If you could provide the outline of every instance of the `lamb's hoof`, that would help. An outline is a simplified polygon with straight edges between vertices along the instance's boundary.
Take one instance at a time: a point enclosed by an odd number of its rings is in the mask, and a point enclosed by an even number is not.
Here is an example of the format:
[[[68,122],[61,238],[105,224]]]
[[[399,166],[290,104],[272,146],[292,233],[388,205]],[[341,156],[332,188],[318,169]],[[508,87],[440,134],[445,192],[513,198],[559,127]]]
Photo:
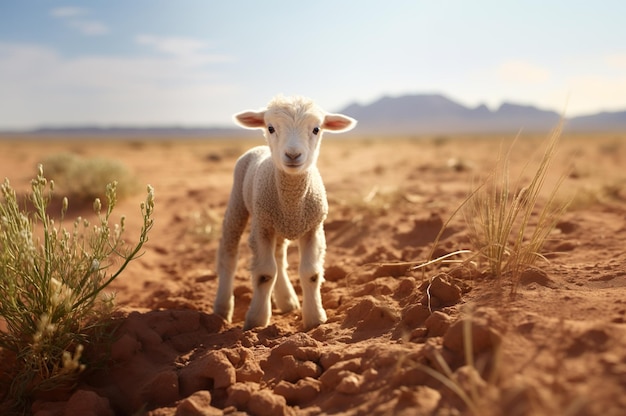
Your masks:
[[[253,315],[249,309],[244,322],[243,330],[245,331],[250,330],[256,328],[261,328],[265,327],[269,325],[271,316],[264,317],[254,314]]]
[[[234,308],[234,301],[223,304],[217,304],[217,302],[214,306],[214,314],[215,314],[223,318],[226,322],[231,323],[232,321],[233,312]]]
[[[269,323],[250,322],[246,319],[245,323],[244,321],[243,330],[246,331],[251,330],[257,328],[263,328],[267,326],[268,324]]]
[[[274,298],[274,302],[277,308],[281,314],[287,313],[292,311],[300,309],[300,303],[297,297],[287,297],[282,299]]]
[[[315,328],[324,323],[327,321],[327,317],[325,311],[324,313],[318,316],[314,317],[303,317],[303,324],[304,330],[305,332]]]

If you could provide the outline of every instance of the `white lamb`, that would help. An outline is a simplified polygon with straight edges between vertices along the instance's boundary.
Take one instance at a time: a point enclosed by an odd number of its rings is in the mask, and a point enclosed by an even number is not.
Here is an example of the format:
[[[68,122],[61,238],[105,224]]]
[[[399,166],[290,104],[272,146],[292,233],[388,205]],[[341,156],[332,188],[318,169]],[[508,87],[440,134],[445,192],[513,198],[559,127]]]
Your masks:
[[[233,288],[239,241],[251,215],[251,225],[249,243],[253,255],[251,269],[253,296],[245,320],[244,329],[268,326],[272,312],[271,297],[279,310],[283,313],[300,308],[300,303],[287,274],[287,240],[298,240],[300,256],[299,274],[303,293],[303,326],[306,331],[326,321],[327,316],[322,304],[320,289],[323,279],[326,244],[323,226],[328,210],[325,188],[316,165],[323,131],[340,132],[350,130],[357,121],[344,115],[325,113],[308,98],[277,96],[261,111],[246,111],[235,116],[236,122],[245,128],[263,129],[268,145],[252,148],[240,157],[235,166],[233,187],[223,223],[223,232],[217,256],[217,269],[219,285],[214,305],[214,312],[231,322],[234,306]]]

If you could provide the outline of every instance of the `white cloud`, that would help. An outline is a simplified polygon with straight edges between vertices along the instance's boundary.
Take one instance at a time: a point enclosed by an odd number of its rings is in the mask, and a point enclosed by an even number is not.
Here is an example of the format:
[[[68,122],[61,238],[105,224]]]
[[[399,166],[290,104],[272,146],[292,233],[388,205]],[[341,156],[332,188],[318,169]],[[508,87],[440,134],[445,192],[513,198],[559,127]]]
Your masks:
[[[101,22],[93,19],[83,18],[91,13],[88,9],[76,7],[60,7],[51,10],[50,14],[54,17],[63,20],[67,26],[78,30],[81,34],[89,36],[95,36],[108,34],[110,30],[108,26]]]
[[[626,107],[626,74],[613,77],[607,77],[591,75],[577,76],[573,76],[567,79],[566,86],[569,95],[568,106],[568,113],[577,114],[588,114],[599,111],[623,111]]]
[[[195,53],[207,47],[207,43],[201,40],[193,38],[177,37],[163,37],[151,35],[147,35],[138,35],[135,39],[138,44],[148,45],[153,46],[156,50],[167,53],[176,54],[184,54]]]
[[[77,29],[82,34],[90,36],[99,35],[104,35],[109,33],[110,31],[109,27],[102,23],[97,21],[89,20],[68,20],[68,25],[72,27]]]
[[[59,8],[52,9],[50,13],[53,17],[60,18],[67,18],[80,16],[88,14],[88,12],[86,9],[77,7],[57,7]]]
[[[156,51],[167,55],[171,55],[183,60],[188,63],[198,65],[210,63],[225,62],[233,60],[230,56],[218,54],[213,54],[206,51],[212,46],[207,42],[201,39],[185,37],[168,37],[149,35],[144,34],[136,36],[135,41],[137,44],[151,47]]]
[[[3,93],[0,102],[0,129],[30,127],[49,124],[128,124],[165,125],[169,124],[204,125],[228,119],[233,110],[224,104],[232,93],[239,89],[210,67],[179,59],[175,55],[126,57],[120,56],[86,56],[75,58],[65,58],[52,49],[36,45],[0,43],[0,89]]]
[[[497,69],[497,75],[502,81],[516,83],[537,84],[547,82],[550,78],[550,71],[544,68],[529,62],[521,60],[509,60],[502,63]]]
[[[556,104],[560,103],[559,109],[565,108],[568,116],[586,115],[596,113],[600,111],[624,111],[626,107],[626,53],[614,53],[603,56],[582,56],[577,58],[574,63],[570,62],[559,71],[559,78],[544,91],[544,98],[549,99]]]

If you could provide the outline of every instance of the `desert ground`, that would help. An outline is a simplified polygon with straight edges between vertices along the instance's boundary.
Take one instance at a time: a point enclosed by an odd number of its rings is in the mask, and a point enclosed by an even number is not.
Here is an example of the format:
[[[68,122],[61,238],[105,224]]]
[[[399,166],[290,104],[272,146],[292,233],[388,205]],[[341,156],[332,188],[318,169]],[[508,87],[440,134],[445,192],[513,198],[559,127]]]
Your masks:
[[[563,133],[545,185],[548,190],[565,174],[560,192],[571,204],[550,235],[534,272],[524,274],[517,284],[487,275],[479,258],[460,269],[441,262],[417,270],[412,267],[461,249],[472,250],[464,217],[457,210],[479,179],[493,170],[501,148],[507,149],[516,135],[360,138],[325,135],[318,164],[326,185],[330,211],[324,227],[328,246],[322,295],[329,322],[303,333],[300,313],[274,314],[269,327],[244,332],[241,327],[251,296],[248,272],[250,253],[243,235],[235,286],[236,305],[232,325],[213,314],[212,305],[217,287],[215,260],[223,215],[232,183],[232,169],[239,154],[264,140],[222,139],[133,138],[124,140],[3,137],[0,141],[0,178],[8,177],[17,189],[27,189],[39,162],[56,153],[71,152],[87,158],[101,157],[119,160],[128,167],[141,185],[152,184],[156,194],[155,222],[142,256],[111,284],[119,309],[108,364],[100,368],[87,368],[74,388],[38,398],[31,407],[33,415],[212,415],[223,414],[290,415],[338,414],[347,415],[626,415],[626,134],[579,134]],[[527,175],[542,150],[544,134],[521,135],[510,155],[511,176]],[[141,190],[120,202],[113,215],[127,215],[128,239],[133,240],[140,220],[139,204],[146,195]],[[297,275],[298,253],[295,244],[289,248],[290,276],[301,296]],[[84,214],[70,202],[69,216]]]

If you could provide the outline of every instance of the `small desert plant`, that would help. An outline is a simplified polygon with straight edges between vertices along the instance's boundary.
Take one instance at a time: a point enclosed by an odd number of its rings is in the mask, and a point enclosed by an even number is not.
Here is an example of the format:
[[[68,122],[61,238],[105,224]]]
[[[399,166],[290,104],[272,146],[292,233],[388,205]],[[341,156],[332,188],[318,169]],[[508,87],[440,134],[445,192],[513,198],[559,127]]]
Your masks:
[[[85,158],[72,153],[58,153],[48,157],[41,162],[46,168],[47,177],[59,184],[63,194],[74,201],[81,202],[89,202],[97,198],[105,198],[104,191],[108,183],[117,182],[116,194],[118,199],[123,199],[135,193],[139,188],[137,181],[128,168],[120,161],[104,158]]]
[[[94,200],[94,208],[97,219],[94,225],[79,217],[68,230],[62,224],[68,205],[67,197],[63,199],[61,218],[58,224],[48,215],[47,210],[54,188],[54,182],[46,180],[41,164],[29,195],[32,212],[20,207],[18,196],[7,180],[0,186],[3,198],[0,202],[0,319],[4,321],[7,330],[0,331],[0,347],[11,352],[16,358],[15,373],[4,399],[10,398],[14,405],[25,402],[38,392],[70,386],[85,366],[81,355],[86,344],[98,341],[97,334],[104,335],[105,323],[112,310],[112,298],[103,291],[139,254],[153,224],[154,196],[153,189],[149,186],[145,202],[140,203],[143,222],[138,241],[135,245],[127,245],[123,239],[125,229],[123,216],[118,224],[110,225],[111,214],[116,204],[116,182],[109,184],[106,189],[107,204],[105,209],[99,199]]]
[[[499,159],[497,166],[487,180],[479,188],[472,192],[463,205],[463,211],[468,228],[473,251],[488,263],[487,272],[498,279],[508,276],[513,284],[512,292],[515,292],[519,278],[523,272],[533,267],[537,260],[544,258],[541,253],[544,243],[567,207],[567,202],[557,197],[557,192],[565,176],[561,176],[549,193],[545,201],[539,198],[556,150],[561,131],[560,125],[550,134],[543,156],[528,183],[524,183],[524,171],[520,175],[516,183],[511,185],[509,175],[510,152],[503,158]]]
[[[219,239],[221,232],[221,219],[214,209],[208,208],[201,211],[194,211],[188,214],[187,218],[189,223],[188,228],[189,232],[200,241],[206,242]]]

